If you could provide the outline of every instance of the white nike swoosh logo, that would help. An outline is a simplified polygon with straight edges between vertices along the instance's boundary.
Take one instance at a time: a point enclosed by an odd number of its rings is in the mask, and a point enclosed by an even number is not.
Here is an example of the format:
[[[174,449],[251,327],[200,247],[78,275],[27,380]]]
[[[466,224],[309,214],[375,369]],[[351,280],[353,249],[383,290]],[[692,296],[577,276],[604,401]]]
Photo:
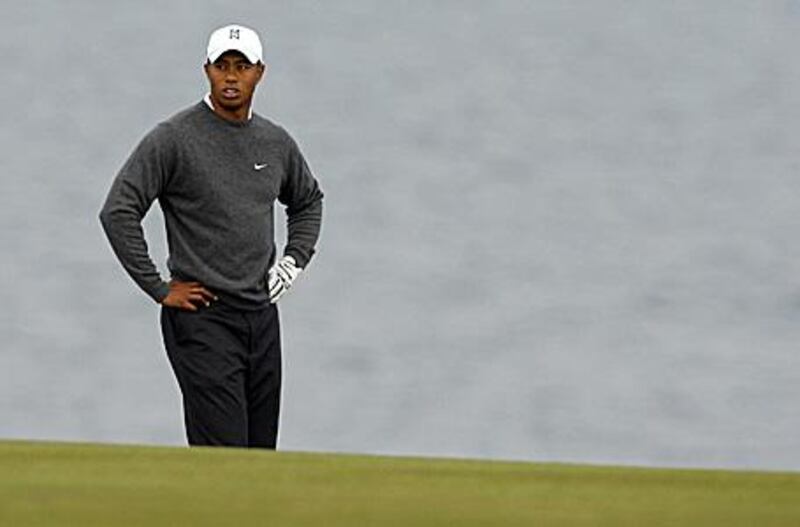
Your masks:
[[[254,163],[254,169],[258,171],[261,170],[267,166],[269,165],[267,163],[261,164],[256,163],[255,165]]]

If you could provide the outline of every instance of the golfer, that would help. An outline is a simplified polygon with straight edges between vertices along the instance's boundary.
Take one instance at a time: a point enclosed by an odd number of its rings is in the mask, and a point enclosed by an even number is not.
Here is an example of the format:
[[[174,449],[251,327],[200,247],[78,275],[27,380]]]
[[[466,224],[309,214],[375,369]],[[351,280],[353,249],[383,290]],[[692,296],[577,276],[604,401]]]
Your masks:
[[[161,327],[165,349],[182,394],[185,426],[189,444],[267,448],[276,448],[281,392],[281,348],[277,302],[291,286],[313,256],[321,225],[323,195],[295,141],[284,129],[250,110],[255,89],[267,71],[258,34],[245,26],[231,25],[216,30],[210,36],[204,68],[211,89],[204,99],[157,125],[140,141],[115,178],[99,217],[115,255],[137,285],[161,306]],[[170,282],[163,281],[150,256],[140,223],[156,198],[163,212],[168,242]],[[277,253],[274,241],[273,208],[276,200],[286,206],[287,242],[281,257]]]

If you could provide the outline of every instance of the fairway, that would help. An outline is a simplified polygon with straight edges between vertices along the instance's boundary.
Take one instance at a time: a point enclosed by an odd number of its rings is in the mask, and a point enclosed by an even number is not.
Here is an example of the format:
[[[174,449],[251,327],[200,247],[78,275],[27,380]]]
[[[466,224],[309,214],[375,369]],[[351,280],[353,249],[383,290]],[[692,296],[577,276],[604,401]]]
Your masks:
[[[126,446],[35,442],[0,442],[0,526],[149,526],[172,525],[213,526],[238,525],[303,526],[388,525],[392,526],[551,525],[620,525],[779,526],[800,525],[800,474],[630,468],[298,453],[199,448]]]

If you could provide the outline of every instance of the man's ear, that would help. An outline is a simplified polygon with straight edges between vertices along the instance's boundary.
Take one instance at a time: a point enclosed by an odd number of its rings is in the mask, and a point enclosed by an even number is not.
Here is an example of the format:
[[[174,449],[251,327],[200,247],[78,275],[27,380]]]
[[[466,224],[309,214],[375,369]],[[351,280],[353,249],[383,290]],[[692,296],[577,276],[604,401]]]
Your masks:
[[[259,73],[259,82],[263,79],[267,72],[268,68],[267,64],[262,62],[261,61],[258,65]]]

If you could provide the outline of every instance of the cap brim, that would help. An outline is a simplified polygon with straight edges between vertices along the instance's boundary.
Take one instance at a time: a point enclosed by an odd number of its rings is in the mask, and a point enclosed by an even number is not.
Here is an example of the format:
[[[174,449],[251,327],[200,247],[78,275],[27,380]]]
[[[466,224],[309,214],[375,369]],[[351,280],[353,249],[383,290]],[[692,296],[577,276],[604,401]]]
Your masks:
[[[228,51],[236,51],[243,54],[247,60],[254,64],[258,63],[261,60],[256,54],[249,51],[232,47],[226,47],[210,52],[207,56],[207,60],[212,63],[216,61],[221,55]]]

